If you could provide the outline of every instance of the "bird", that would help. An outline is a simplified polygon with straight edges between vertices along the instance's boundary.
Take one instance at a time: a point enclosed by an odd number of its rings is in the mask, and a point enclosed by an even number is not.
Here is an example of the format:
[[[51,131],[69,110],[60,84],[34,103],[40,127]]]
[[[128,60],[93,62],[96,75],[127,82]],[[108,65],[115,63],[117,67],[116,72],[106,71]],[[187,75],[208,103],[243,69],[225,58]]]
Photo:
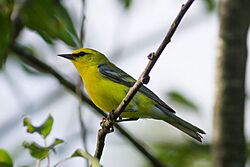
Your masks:
[[[130,87],[132,87],[136,80],[128,74],[111,62],[108,59],[105,55],[96,50],[89,48],[82,48],[75,50],[69,54],[59,54],[58,56],[65,58],[71,61],[80,75],[84,83],[88,95],[92,101],[97,107],[106,112],[111,112],[116,109],[128,92]],[[175,127],[196,140],[202,143],[202,134],[206,134],[203,130],[197,127],[177,116],[175,110],[173,109],[162,100],[146,86],[142,85],[136,94],[125,109],[120,116],[123,118],[137,119],[140,118],[150,118],[158,120],[162,120],[166,122]]]

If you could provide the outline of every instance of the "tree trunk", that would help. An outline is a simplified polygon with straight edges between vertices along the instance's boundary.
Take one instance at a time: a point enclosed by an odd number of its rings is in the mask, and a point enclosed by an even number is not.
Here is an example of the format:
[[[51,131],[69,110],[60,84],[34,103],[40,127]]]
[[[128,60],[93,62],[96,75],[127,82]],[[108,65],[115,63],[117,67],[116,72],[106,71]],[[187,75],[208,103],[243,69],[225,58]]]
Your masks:
[[[246,159],[246,149],[244,133],[244,116],[245,94],[245,80],[247,56],[247,34],[250,22],[250,0],[220,0],[219,5],[220,28],[219,33],[219,44],[217,56],[216,83],[216,90],[213,134],[213,167],[244,167]]]

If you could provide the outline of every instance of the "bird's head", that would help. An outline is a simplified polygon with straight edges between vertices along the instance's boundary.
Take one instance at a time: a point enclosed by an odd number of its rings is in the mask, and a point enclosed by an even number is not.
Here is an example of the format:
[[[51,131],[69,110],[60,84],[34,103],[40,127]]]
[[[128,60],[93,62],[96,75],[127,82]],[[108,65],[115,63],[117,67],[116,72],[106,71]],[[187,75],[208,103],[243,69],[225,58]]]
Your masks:
[[[108,62],[108,59],[101,53],[95,50],[88,48],[81,48],[74,51],[70,54],[60,54],[57,56],[63,57],[70,60],[75,66],[79,72],[79,70],[84,70],[91,66],[96,65],[102,64],[103,63]]]

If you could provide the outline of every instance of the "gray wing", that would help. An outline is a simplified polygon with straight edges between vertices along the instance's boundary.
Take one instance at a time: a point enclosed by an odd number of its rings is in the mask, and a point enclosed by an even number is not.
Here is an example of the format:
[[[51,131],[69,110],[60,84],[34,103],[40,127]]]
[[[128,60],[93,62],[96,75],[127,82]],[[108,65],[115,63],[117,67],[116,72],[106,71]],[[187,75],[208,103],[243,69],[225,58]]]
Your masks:
[[[101,74],[113,81],[117,83],[119,83],[128,87],[132,87],[136,80],[125,72],[111,63],[108,63],[104,64],[100,64],[98,67]],[[149,89],[143,85],[142,85],[139,90],[139,92],[152,99],[156,102],[161,106],[169,111],[173,113],[175,113],[175,111],[170,107],[156,95]]]

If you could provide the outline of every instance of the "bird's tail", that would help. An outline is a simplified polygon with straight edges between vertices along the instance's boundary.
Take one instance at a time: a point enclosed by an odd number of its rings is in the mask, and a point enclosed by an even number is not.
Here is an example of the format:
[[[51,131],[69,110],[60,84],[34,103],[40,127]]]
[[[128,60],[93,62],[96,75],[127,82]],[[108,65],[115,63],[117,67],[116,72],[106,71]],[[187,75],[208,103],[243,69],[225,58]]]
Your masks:
[[[182,119],[177,116],[173,113],[168,111],[163,111],[165,110],[161,111],[164,112],[164,117],[162,114],[160,119],[162,120],[162,119],[166,122],[177,128],[188,135],[200,142],[202,142],[202,138],[201,134],[205,134],[205,132],[201,129]]]

